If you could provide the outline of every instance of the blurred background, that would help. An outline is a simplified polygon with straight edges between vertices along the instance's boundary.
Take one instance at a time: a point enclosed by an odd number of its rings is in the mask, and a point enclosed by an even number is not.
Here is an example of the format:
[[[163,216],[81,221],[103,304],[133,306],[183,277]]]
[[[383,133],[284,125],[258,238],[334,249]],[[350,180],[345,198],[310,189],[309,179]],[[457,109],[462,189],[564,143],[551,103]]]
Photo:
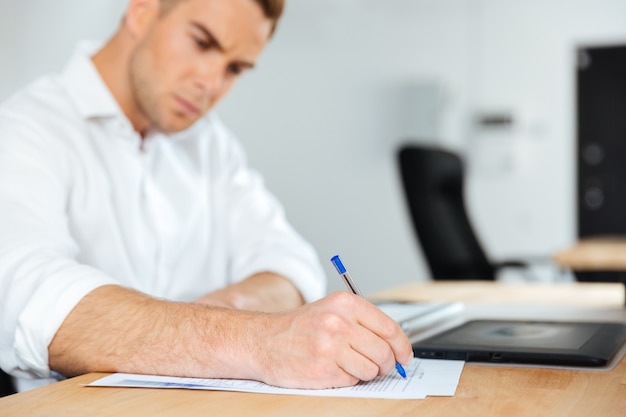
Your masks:
[[[614,0],[289,0],[284,18],[255,71],[245,76],[217,110],[246,147],[251,165],[263,173],[269,187],[284,204],[290,221],[317,249],[329,279],[329,291],[344,289],[328,259],[339,253],[365,293],[409,281],[429,279],[429,272],[409,220],[398,173],[396,154],[399,145],[406,142],[427,143],[455,150],[464,156],[468,166],[467,201],[472,220],[486,250],[495,258],[547,256],[577,241],[576,206],[576,83],[577,47],[626,44],[626,1]],[[0,101],[40,75],[62,69],[78,40],[108,38],[119,23],[127,0],[1,0],[0,5]],[[479,122],[494,119],[507,120],[505,128]]]

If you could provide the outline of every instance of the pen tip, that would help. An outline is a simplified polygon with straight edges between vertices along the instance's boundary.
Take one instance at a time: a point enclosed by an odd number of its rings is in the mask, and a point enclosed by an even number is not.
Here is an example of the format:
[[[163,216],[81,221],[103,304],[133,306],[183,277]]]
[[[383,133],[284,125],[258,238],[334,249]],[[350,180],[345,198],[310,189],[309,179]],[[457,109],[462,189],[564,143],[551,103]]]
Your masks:
[[[406,373],[404,369],[401,364],[397,363],[396,364],[396,368],[398,372],[404,380],[406,377]]]

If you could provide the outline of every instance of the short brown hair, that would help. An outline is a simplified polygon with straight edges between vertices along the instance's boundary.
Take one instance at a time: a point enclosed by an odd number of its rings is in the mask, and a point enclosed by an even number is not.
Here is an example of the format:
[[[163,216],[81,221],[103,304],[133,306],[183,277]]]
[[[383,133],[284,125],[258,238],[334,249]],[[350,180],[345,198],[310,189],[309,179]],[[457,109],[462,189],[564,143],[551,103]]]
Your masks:
[[[285,4],[285,0],[253,0],[261,7],[265,15],[268,19],[272,21],[272,33],[274,32],[278,22],[283,12]],[[179,4],[186,0],[160,0],[161,6],[161,14],[165,14]]]

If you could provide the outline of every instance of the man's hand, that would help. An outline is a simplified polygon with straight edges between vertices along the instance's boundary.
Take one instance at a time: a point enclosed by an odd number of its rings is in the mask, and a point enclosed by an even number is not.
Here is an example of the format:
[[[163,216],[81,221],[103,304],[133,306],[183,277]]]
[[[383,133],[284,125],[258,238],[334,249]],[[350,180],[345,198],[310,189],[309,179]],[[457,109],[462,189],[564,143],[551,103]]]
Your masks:
[[[255,363],[258,374],[256,378],[273,385],[303,388],[328,388],[354,385],[360,380],[370,380],[379,375],[384,375],[394,370],[396,361],[408,366],[413,357],[412,346],[399,325],[370,302],[348,293],[339,292],[296,310],[281,314],[267,316],[265,325],[258,327],[257,337],[261,344],[256,348],[257,355]]]

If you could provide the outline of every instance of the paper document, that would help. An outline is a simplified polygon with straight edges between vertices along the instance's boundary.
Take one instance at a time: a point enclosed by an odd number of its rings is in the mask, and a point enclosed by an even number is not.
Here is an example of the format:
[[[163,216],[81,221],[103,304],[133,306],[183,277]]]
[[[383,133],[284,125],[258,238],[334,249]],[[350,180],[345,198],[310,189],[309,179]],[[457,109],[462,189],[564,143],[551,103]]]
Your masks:
[[[328,397],[347,397],[370,398],[403,399],[422,399],[428,396],[453,396],[455,392],[464,365],[463,361],[416,359],[406,368],[407,378],[400,377],[395,370],[386,376],[378,377],[371,381],[359,383],[352,387],[316,390],[290,389],[275,387],[257,381],[226,379],[187,378],[116,373],[92,382],[86,386],[107,387],[171,388],[248,392],[255,393],[297,395]]]
[[[408,302],[386,301],[379,301],[374,303],[385,313],[396,321],[406,333],[409,336],[419,330],[430,327],[459,313],[464,310],[464,304],[460,302],[453,302],[447,303],[441,302]]]

